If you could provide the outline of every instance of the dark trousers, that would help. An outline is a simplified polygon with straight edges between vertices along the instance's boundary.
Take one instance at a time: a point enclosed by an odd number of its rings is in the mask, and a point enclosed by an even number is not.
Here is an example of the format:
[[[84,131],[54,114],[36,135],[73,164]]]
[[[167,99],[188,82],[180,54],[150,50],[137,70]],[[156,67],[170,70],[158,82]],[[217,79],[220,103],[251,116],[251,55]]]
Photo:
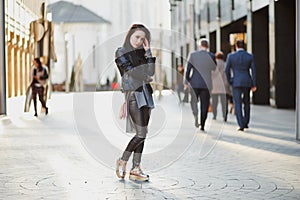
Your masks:
[[[132,96],[129,97],[128,105],[129,103],[129,114],[134,124],[136,132],[136,135],[131,139],[123,153],[121,160],[128,161],[130,156],[131,156],[132,152],[134,152],[133,157],[133,168],[139,165],[141,161],[141,158],[144,146],[144,141],[146,137],[148,130],[147,130],[150,117],[150,113],[151,109],[149,107],[145,107],[145,106],[139,109],[135,98],[133,94]]]
[[[240,128],[244,128],[247,127],[250,119],[250,87],[233,87],[233,99],[235,107],[237,121]],[[243,108],[241,107],[244,106]]]
[[[43,108],[46,108],[46,104],[44,98],[44,88],[43,86],[39,87],[35,86],[32,86],[32,97],[34,104],[34,109],[36,114],[37,112],[37,100],[36,96],[38,95],[39,96],[39,100],[41,103]]]
[[[197,88],[193,88],[191,91],[191,107],[193,114],[193,115],[198,117],[198,101],[200,97],[200,113],[201,111],[200,120],[200,124],[203,128],[204,127],[206,119],[207,119],[208,109],[210,102],[210,93],[208,89]]]

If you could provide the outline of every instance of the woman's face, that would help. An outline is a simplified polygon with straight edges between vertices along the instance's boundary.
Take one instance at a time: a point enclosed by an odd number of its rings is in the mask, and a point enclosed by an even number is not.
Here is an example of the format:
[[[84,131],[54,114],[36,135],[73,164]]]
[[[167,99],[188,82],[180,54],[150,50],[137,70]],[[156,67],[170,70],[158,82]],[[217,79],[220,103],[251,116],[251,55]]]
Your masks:
[[[140,47],[144,42],[146,34],[141,30],[137,30],[131,35],[130,39],[130,43],[132,47],[136,49]]]
[[[36,60],[33,60],[33,63],[35,67],[38,67],[38,64]]]

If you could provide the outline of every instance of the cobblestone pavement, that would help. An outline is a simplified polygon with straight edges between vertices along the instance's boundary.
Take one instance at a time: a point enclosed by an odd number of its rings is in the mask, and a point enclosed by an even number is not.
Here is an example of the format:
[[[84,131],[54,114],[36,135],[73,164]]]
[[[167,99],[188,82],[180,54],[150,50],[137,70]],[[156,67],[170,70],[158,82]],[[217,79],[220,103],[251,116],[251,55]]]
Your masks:
[[[38,118],[33,117],[33,111],[26,113],[22,113],[24,102],[22,98],[11,98],[8,102],[8,116],[0,116],[0,199],[10,200],[45,199],[81,199],[95,200],[106,199],[156,199],[300,199],[300,144],[295,139],[295,111],[276,109],[266,106],[251,106],[251,127],[244,132],[236,132],[237,126],[235,116],[229,113],[228,122],[224,123],[218,114],[217,120],[213,120],[210,112],[209,114],[205,132],[195,129],[189,104],[179,105],[174,94],[166,91],[160,99],[156,98],[156,107],[152,112],[152,118],[150,124],[148,137],[146,141],[142,165],[144,171],[150,174],[150,181],[145,183],[130,181],[127,176],[123,181],[116,178],[114,170],[114,162],[121,153],[132,135],[124,133],[124,121],[118,119],[118,106],[122,100],[120,93],[105,92],[74,94],[54,94],[48,102],[49,108],[49,115],[39,114]],[[126,169],[130,171],[130,163]]]

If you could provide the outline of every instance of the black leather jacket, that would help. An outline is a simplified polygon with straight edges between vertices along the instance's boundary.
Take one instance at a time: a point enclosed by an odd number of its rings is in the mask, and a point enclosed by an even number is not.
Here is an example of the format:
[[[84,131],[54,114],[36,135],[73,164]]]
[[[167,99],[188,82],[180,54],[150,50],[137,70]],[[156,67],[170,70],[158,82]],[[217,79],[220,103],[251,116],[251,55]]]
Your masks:
[[[155,72],[155,62],[156,58],[151,56],[151,52],[147,52],[147,56],[145,56],[145,51],[142,49],[134,50],[126,52],[124,48],[122,47],[117,49],[115,57],[115,61],[122,77],[122,91],[141,91],[143,83],[146,83],[147,87],[152,91],[151,87],[149,83],[152,81],[151,76],[153,76]]]

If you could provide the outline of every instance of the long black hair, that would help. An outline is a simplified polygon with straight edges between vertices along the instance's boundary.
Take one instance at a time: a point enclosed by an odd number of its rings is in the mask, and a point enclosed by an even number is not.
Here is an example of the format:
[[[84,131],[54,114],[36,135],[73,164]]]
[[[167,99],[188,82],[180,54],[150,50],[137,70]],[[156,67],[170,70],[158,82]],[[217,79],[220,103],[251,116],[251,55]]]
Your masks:
[[[42,69],[42,64],[39,58],[34,58],[34,62],[35,60],[37,62],[39,71]]]
[[[127,51],[132,51],[133,49],[133,48],[130,43],[130,38],[133,33],[138,30],[140,30],[144,32],[145,34],[145,36],[149,43],[150,43],[151,39],[151,35],[150,32],[144,25],[140,24],[133,24],[127,33],[123,46],[123,48]],[[140,48],[143,50],[144,50],[142,45]]]

